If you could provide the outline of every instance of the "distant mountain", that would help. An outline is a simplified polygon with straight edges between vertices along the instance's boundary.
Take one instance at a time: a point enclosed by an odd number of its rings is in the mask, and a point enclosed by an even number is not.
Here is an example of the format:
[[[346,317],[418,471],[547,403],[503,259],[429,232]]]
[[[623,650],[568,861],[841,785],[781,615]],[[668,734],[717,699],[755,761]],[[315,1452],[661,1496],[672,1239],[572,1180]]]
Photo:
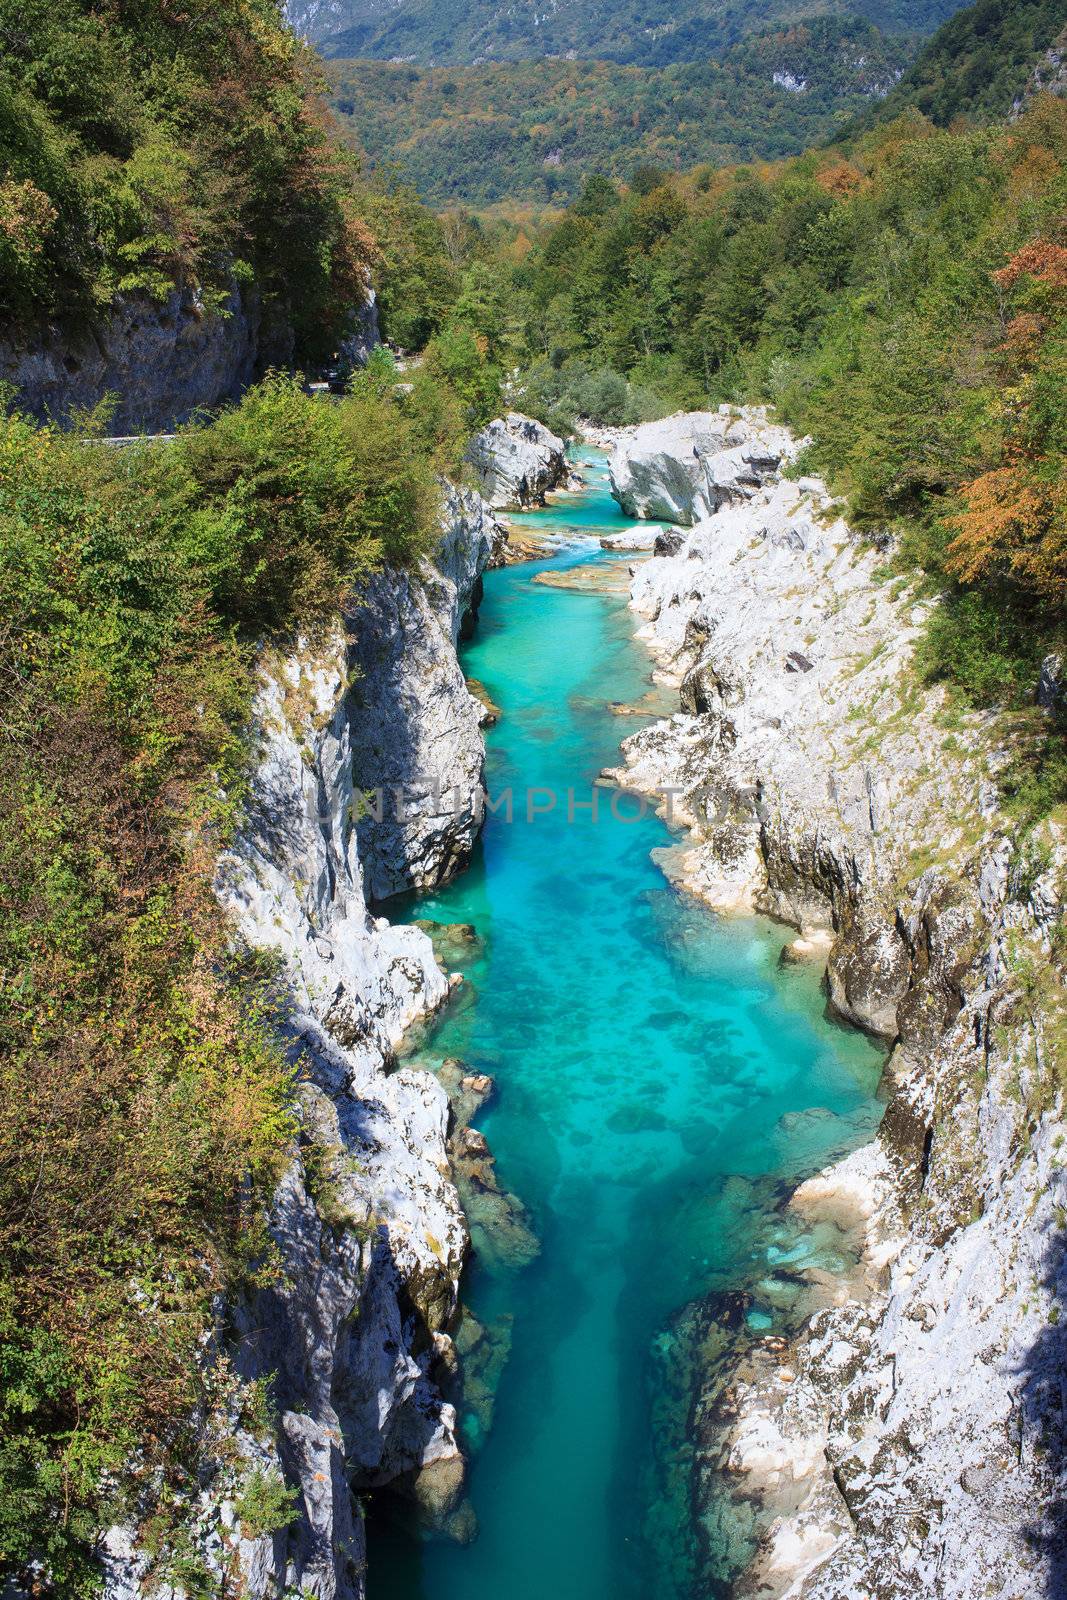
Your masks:
[[[750,33],[820,15],[858,15],[888,33],[930,33],[959,8],[960,0],[503,0],[297,0],[287,0],[287,15],[293,27],[333,57],[368,57],[426,65],[454,65],[544,58],[603,59],[649,66],[717,57]]]
[[[332,102],[371,164],[391,163],[429,202],[483,205],[499,200],[565,203],[576,196],[591,169],[628,179],[635,165],[649,163],[669,169],[790,156],[826,138],[893,87],[914,53],[914,40],[885,36],[868,22],[823,15],[812,21],[748,37],[718,60],[647,68],[605,62],[547,60],[429,69],[364,60],[331,62]]]
[[[936,123],[946,127],[960,114],[977,119],[1003,120],[1031,88],[1055,88],[1062,93],[1067,46],[1061,36],[1067,25],[1067,0],[980,0],[947,21],[922,49],[914,63],[871,120],[884,120],[914,106]]]

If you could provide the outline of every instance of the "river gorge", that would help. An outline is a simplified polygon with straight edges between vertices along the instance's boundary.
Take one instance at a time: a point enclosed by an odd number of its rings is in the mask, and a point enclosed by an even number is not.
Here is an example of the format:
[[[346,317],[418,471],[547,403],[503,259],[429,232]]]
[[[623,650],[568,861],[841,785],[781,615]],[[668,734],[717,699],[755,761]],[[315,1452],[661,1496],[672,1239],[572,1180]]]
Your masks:
[[[473,865],[445,890],[411,905],[410,917],[474,928],[460,955],[465,980],[418,1056],[424,1066],[459,1057],[469,1073],[491,1075],[496,1093],[480,1120],[503,1182],[528,1208],[541,1253],[518,1263],[468,1202],[475,1254],[463,1295],[486,1336],[511,1349],[496,1362],[494,1420],[484,1434],[485,1404],[460,1419],[474,1462],[469,1492],[480,1531],[471,1545],[412,1539],[377,1499],[369,1527],[369,1594],[377,1600],[457,1600],[473,1594],[588,1600],[655,1593],[658,1600],[682,1600],[696,1591],[690,1488],[689,1387],[678,1377],[688,1348],[676,1318],[689,1301],[739,1291],[738,1340],[768,1338],[787,1328],[802,1266],[843,1273],[849,1240],[834,1227],[807,1226],[784,1205],[797,1181],[872,1135],[882,1109],[876,1095],[884,1053],[859,1032],[828,1020],[819,967],[779,963],[788,930],[752,914],[723,918],[671,886],[649,853],[675,838],[638,797],[594,785],[600,770],[617,759],[620,738],[670,708],[670,692],[652,689],[652,661],[626,604],[630,555],[600,549],[599,538],[634,529],[609,494],[604,460],[581,447],[585,488],[511,521],[516,533],[549,535],[560,547],[548,559],[488,572],[476,636],[461,661],[501,711],[488,736],[487,790],[495,797]],[[714,1559],[725,1586],[744,1542]]]

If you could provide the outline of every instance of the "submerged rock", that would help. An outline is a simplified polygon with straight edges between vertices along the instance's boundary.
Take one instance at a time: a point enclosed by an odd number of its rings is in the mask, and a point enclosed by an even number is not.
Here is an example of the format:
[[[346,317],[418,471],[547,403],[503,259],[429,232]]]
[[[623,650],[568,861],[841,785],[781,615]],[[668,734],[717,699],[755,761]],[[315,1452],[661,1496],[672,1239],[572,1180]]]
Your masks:
[[[482,713],[480,717],[480,723],[483,727],[495,725],[499,721],[502,714],[501,709],[492,699],[485,685],[477,678],[468,677],[466,681],[468,689],[482,707]]]
[[[470,1123],[495,1092],[494,1080],[487,1074],[470,1071],[464,1062],[450,1057],[436,1065],[436,1076],[448,1094],[452,1110],[449,1153],[476,1254],[488,1265],[515,1271],[528,1265],[540,1252],[540,1244],[532,1228],[528,1212],[518,1197],[502,1188],[497,1177],[495,1160],[484,1135]]]

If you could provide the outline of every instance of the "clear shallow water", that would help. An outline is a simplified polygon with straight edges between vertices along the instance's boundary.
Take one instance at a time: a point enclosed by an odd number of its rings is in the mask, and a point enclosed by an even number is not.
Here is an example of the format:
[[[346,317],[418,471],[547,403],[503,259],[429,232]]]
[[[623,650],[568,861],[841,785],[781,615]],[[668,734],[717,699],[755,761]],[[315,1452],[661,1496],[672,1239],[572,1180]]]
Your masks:
[[[637,723],[610,714],[608,703],[638,701],[650,687],[650,660],[632,637],[633,618],[620,598],[548,588],[530,581],[540,568],[611,559],[582,537],[590,530],[627,527],[596,470],[587,494],[522,518],[524,525],[564,529],[572,541],[553,560],[490,573],[476,639],[465,650],[465,670],[483,682],[504,716],[488,737],[489,792],[515,787],[514,821],[491,815],[473,868],[439,896],[412,907],[411,916],[474,924],[483,943],[466,973],[474,988],[441,1022],[426,1048],[429,1060],[455,1056],[496,1078],[498,1096],[480,1119],[504,1184],[526,1202],[543,1249],[522,1272],[474,1264],[464,1294],[481,1323],[510,1325],[512,1341],[487,1438],[470,1417],[471,1494],[481,1533],[470,1547],[420,1540],[374,1510],[369,1541],[371,1600],[680,1600],[694,1592],[684,1459],[655,1464],[652,1431],[678,1402],[664,1388],[673,1312],[714,1289],[751,1288],[749,1327],[772,1330],[787,1300],[789,1271],[813,1256],[833,1268],[826,1240],[806,1238],[780,1210],[792,1180],[865,1137],[876,1124],[880,1053],[862,1037],[827,1022],[817,972],[777,966],[787,931],[757,919],[722,921],[672,891],[648,855],[670,835],[654,817],[627,824],[611,815],[611,791],[600,791],[598,821],[581,809],[567,822],[566,789],[588,801],[594,777]],[[544,786],[561,796],[555,810],[527,821],[521,798],[528,786]]]

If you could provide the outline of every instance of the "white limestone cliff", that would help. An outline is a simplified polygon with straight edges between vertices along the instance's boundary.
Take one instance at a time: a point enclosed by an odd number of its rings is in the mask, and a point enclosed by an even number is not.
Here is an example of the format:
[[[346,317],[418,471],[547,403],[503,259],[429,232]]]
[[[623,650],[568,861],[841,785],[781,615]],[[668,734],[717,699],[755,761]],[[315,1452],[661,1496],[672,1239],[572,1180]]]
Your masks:
[[[1064,829],[1053,821],[1024,837],[1000,795],[1005,753],[994,716],[962,712],[914,672],[911,658],[929,605],[884,572],[885,556],[853,536],[819,480],[768,475],[702,514],[700,484],[725,481],[734,463],[793,454],[763,412],[743,411],[695,458],[690,443],[707,419],[680,429],[675,481],[692,482],[693,528],[664,534],[633,580],[632,599],[664,680],[679,685],[680,712],[628,738],[616,780],[669,801],[683,834],[662,862],[674,879],[721,910],[765,910],[797,928],[811,953],[829,950],[826,985],[835,1010],[887,1041],[889,1102],[878,1140],[802,1187],[792,1203],[804,1216],[844,1216],[866,1236],[864,1269],[783,1354],[780,1338],[753,1338],[725,1385],[718,1374],[692,1401],[698,1436],[693,1493],[721,1521],[724,1483],[760,1533],[736,1593],[813,1600],[1053,1596],[1064,1592],[1067,1531],[1062,1515],[1067,1340],[1059,1325],[1067,1291],[1064,1249],[1067,1190],[1062,1163]],[[616,459],[649,460],[623,435]],[[665,515],[648,488],[646,514]]]
[[[461,623],[475,605],[492,523],[477,495],[447,489],[439,554],[418,573],[383,572],[342,625],[282,656],[265,653],[254,715],[257,740],[245,826],[218,866],[217,895],[242,944],[275,956],[282,1035],[297,1077],[298,1146],[275,1197],[270,1226],[279,1257],[271,1281],[240,1305],[221,1308],[208,1382],[222,1387],[215,1414],[204,1422],[204,1489],[184,1521],[189,1546],[207,1574],[238,1571],[246,1600],[273,1600],[284,1592],[331,1600],[362,1600],[366,1559],[363,1526],[352,1496],[383,1483],[404,1487],[433,1527],[467,1538],[472,1530],[454,1407],[443,1399],[438,1380],[456,1366],[450,1334],[469,1237],[448,1161],[449,1105],[444,1087],[427,1072],[394,1061],[405,1028],[440,1005],[451,990],[423,930],[390,924],[369,911],[369,873],[408,872],[407,882],[437,881],[459,865],[478,827],[473,808],[445,815],[414,798],[404,830],[383,823],[381,837],[357,801],[357,781],[408,783],[417,792],[423,759],[475,786],[481,779],[480,707],[466,688],[454,650]],[[158,1584],[129,1529],[114,1529],[107,1542],[107,1600],[137,1600],[150,1591],[172,1600],[185,1594],[180,1581]],[[288,1484],[293,1504],[270,1528],[249,1526],[242,1512],[251,1484]],[[242,1416],[250,1385],[268,1383],[276,1417],[254,1426]],[[372,728],[379,743],[359,747]]]
[[[490,561],[497,524],[479,494],[446,486],[445,534],[432,569],[416,576],[384,573],[372,580],[364,603],[351,619],[353,686],[348,700],[355,781],[369,796],[358,834],[368,894],[380,900],[410,888],[428,891],[455,874],[468,859],[479,825],[484,756],[480,727],[485,712],[467,689],[456,655],[456,644],[471,622],[481,596],[481,573]]]

